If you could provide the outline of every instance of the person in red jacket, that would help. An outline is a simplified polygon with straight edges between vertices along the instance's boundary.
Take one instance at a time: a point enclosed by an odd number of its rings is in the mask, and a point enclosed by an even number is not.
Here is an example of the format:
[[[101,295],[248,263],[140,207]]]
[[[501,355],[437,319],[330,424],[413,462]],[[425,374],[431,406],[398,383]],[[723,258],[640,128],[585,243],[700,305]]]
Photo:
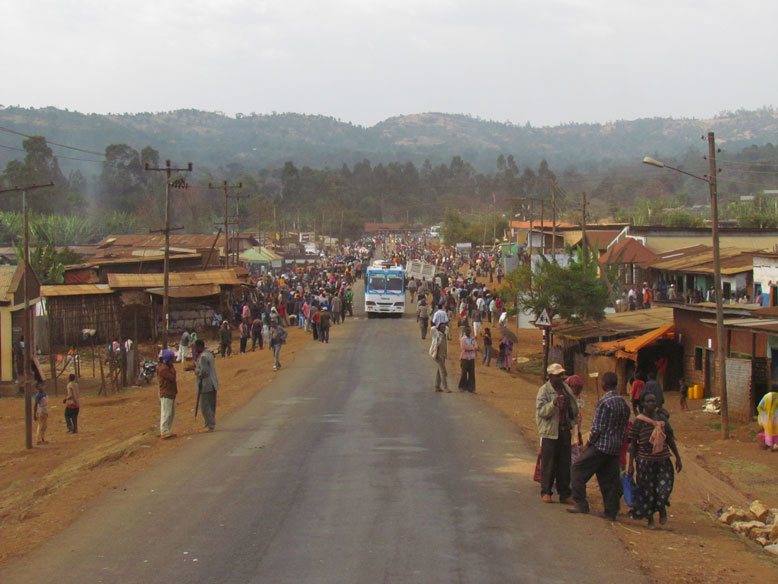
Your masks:
[[[163,439],[173,438],[176,434],[171,433],[171,429],[175,412],[175,401],[177,394],[177,390],[176,371],[174,367],[175,354],[172,350],[166,349],[161,352],[160,363],[157,369],[157,373],[159,385],[160,401],[160,437]]]

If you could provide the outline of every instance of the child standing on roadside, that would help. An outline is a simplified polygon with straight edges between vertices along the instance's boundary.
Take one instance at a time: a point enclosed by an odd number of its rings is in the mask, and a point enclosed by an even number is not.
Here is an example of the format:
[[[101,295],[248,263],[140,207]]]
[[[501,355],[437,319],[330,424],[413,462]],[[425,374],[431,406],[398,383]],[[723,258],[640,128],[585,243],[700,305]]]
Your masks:
[[[679,383],[680,405],[682,410],[688,410],[687,397],[688,399],[688,387],[683,379],[679,379]]]
[[[45,433],[47,429],[47,423],[49,412],[48,398],[41,384],[39,384],[35,398],[35,403],[34,418],[37,422],[37,445],[48,444],[48,443],[45,439]]]
[[[67,391],[66,398],[62,401],[65,405],[65,420],[69,433],[77,433],[78,429],[78,417],[80,409],[80,403],[79,386],[76,380],[75,374],[70,374],[67,386]]]

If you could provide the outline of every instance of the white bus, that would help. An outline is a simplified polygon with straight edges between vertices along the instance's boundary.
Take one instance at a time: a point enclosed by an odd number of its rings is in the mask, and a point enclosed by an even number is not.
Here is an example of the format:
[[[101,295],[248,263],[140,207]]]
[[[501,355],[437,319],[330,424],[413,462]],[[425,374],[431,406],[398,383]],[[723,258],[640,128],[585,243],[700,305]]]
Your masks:
[[[365,295],[365,310],[369,319],[378,314],[389,314],[401,317],[405,309],[405,271],[403,267],[390,262],[376,260],[367,270],[366,274]]]

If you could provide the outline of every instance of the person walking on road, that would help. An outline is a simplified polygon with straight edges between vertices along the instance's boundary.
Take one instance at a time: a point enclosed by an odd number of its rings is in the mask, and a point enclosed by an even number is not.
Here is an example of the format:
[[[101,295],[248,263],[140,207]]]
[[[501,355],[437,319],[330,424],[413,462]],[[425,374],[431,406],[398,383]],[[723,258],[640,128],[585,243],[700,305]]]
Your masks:
[[[203,340],[199,339],[195,342],[195,347],[200,354],[196,365],[195,373],[197,385],[199,409],[201,410],[204,419],[205,425],[201,432],[209,432],[215,430],[215,413],[217,402],[218,381],[215,368],[214,357],[210,351],[205,351],[205,345]]]
[[[285,344],[288,333],[286,331],[277,321],[271,321],[271,327],[270,340],[269,344],[273,352],[274,362],[273,371],[277,371],[281,367],[280,358],[281,348],[283,344]]]
[[[458,389],[472,393],[476,393],[475,366],[475,359],[478,349],[477,340],[472,335],[472,331],[469,326],[465,326],[460,342],[461,351],[460,358],[461,375]]]
[[[224,320],[219,332],[220,344],[220,352],[222,359],[230,356],[232,351],[231,347],[232,343],[232,332],[230,324],[227,320]]]
[[[176,371],[174,367],[174,359],[175,355],[172,350],[166,349],[162,351],[160,359],[160,364],[157,370],[160,400],[160,436],[163,440],[176,436],[171,431],[175,413],[175,401],[177,394],[177,390]]]
[[[427,304],[425,299],[422,299],[419,304],[417,310],[417,320],[419,324],[420,328],[421,335],[421,339],[426,339],[427,332],[429,324],[430,308]]]
[[[79,385],[74,374],[70,374],[66,390],[66,396],[63,402],[65,405],[65,420],[69,433],[78,433],[78,418],[80,410],[80,396]]]
[[[435,382],[434,384],[435,392],[442,392],[451,393],[448,387],[446,366],[447,352],[446,324],[442,323],[437,327],[432,327],[430,332],[432,340],[429,351],[430,356],[435,360],[436,368]]]
[[[554,484],[562,504],[571,504],[571,429],[578,418],[578,404],[570,387],[563,381],[565,370],[560,364],[555,363],[547,367],[548,381],[539,388],[536,398],[536,422],[541,440],[541,495],[543,503],[551,503]]]
[[[603,517],[615,522],[618,513],[622,491],[619,473],[619,456],[630,415],[630,408],[617,391],[618,377],[614,372],[605,372],[600,379],[605,393],[596,405],[588,441],[584,444],[578,459],[572,467],[572,489],[575,506],[567,511],[571,513],[589,513],[589,506],[586,495],[586,483],[596,473],[603,499],[604,507]]]

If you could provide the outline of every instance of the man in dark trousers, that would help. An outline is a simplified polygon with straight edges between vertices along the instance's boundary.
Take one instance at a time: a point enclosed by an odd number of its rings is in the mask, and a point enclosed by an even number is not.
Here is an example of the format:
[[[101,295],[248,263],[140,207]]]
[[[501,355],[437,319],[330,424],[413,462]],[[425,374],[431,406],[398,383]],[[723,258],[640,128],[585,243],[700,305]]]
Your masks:
[[[568,509],[569,513],[589,513],[589,506],[586,496],[586,483],[596,473],[603,499],[604,507],[603,517],[615,522],[618,513],[622,491],[619,473],[619,455],[630,414],[630,408],[624,399],[617,392],[618,377],[614,372],[605,372],[600,379],[605,394],[596,405],[589,437],[572,469],[572,490],[575,507]]]
[[[561,503],[567,504],[571,503],[570,475],[571,461],[571,430],[578,418],[578,403],[570,387],[564,381],[565,371],[561,364],[555,363],[546,368],[549,380],[539,388],[536,398],[536,422],[541,440],[541,496],[544,503],[552,503],[552,491],[555,483]]]
[[[195,343],[195,348],[199,354],[195,369],[199,405],[203,416],[205,425],[201,432],[212,432],[215,428],[215,413],[217,401],[218,381],[215,369],[214,358],[213,354],[209,351],[205,351],[204,341],[198,339]]]

